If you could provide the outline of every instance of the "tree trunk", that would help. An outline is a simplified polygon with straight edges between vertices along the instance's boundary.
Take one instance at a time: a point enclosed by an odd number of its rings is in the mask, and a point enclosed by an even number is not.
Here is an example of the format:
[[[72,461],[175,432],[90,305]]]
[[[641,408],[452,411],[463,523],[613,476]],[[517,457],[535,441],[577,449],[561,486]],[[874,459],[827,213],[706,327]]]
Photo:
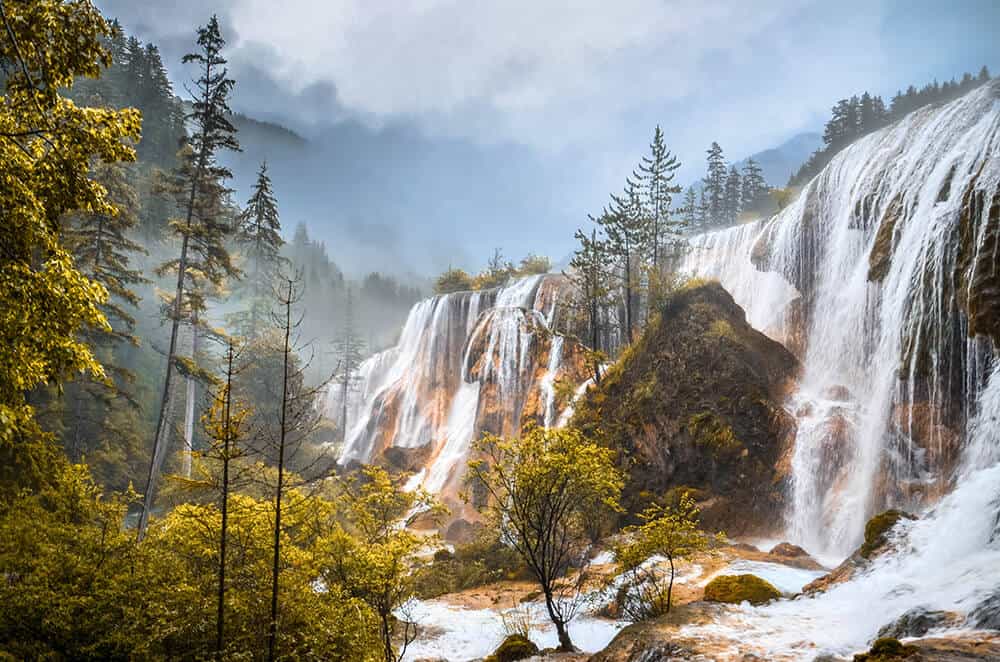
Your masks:
[[[190,478],[192,469],[192,461],[196,392],[197,383],[194,377],[188,377],[186,381],[186,399],[185,422],[184,451],[182,459],[182,473],[186,478]],[[192,363],[196,363],[199,343],[198,321],[196,313],[192,321],[192,344],[191,357]]]
[[[286,315],[284,330],[283,365],[283,377],[280,424],[277,484],[275,512],[274,543],[274,549],[272,569],[272,588],[270,622],[268,645],[268,661],[275,661],[277,629],[279,577],[280,562],[281,505],[283,488],[284,455],[287,423],[287,413],[289,370],[289,351],[290,334],[292,325],[290,314],[293,295],[293,283],[288,280],[288,295],[285,301]]]
[[[224,644],[225,588],[225,579],[227,548],[229,477],[231,402],[231,391],[233,367],[233,347],[230,343],[227,354],[227,379],[224,418],[223,463],[221,517],[220,548],[218,579],[216,659],[223,660]]]
[[[675,569],[672,555],[667,555],[670,567],[670,578],[668,586],[667,597],[666,613],[670,612],[672,596],[672,588],[675,576]]]
[[[565,622],[556,612],[551,588],[545,588],[543,591],[545,596],[546,606],[550,619],[556,628],[559,644],[559,650],[563,652],[573,652],[575,649],[570,638]]]

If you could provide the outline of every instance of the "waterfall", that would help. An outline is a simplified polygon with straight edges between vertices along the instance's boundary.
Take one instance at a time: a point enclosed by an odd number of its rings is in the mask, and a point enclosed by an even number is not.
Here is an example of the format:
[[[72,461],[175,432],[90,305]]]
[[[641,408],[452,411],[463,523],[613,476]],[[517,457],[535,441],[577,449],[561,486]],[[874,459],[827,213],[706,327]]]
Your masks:
[[[359,367],[359,387],[349,394],[347,430],[339,461],[343,466],[353,462],[368,462],[393,456],[396,462],[418,472],[409,485],[437,493],[454,490],[462,472],[456,470],[467,458],[471,442],[484,432],[516,435],[525,417],[534,417],[540,424],[549,425],[560,415],[555,385],[562,376],[579,382],[576,354],[568,349],[564,338],[551,330],[568,282],[559,275],[540,275],[521,278],[498,290],[445,294],[419,302],[410,312],[397,345],[365,360]],[[333,387],[327,392],[326,415],[335,420],[341,416],[342,390]]]
[[[682,627],[680,634],[729,642],[725,655],[737,658],[750,651],[774,660],[811,659],[822,654],[847,655],[867,647],[880,629],[912,608],[968,613],[996,591],[1000,551],[1000,364],[996,351],[997,335],[993,294],[998,290],[998,235],[1000,228],[1000,87],[995,81],[947,105],[922,109],[844,149],[802,192],[796,202],[773,218],[697,237],[684,267],[692,274],[719,279],[745,309],[752,324],[790,347],[802,361],[802,375],[786,406],[798,422],[792,466],[786,535],[821,558],[840,559],[858,545],[866,518],[886,506],[906,507],[920,516],[895,527],[894,550],[879,557],[850,580],[821,593],[756,608],[731,608],[710,625]]]
[[[967,302],[977,281],[976,270],[997,263],[986,240],[990,227],[989,204],[969,204],[996,195],[1000,181],[1000,114],[995,81],[947,105],[917,110],[891,126],[862,138],[840,152],[789,207],[770,219],[696,237],[684,267],[689,273],[719,279],[746,311],[751,324],[785,344],[802,359],[802,376],[787,406],[799,421],[792,464],[788,535],[817,555],[840,558],[858,544],[867,517],[888,506],[919,509],[937,501],[948,489],[971,439],[977,404],[994,361],[992,342],[982,336],[971,337]]]

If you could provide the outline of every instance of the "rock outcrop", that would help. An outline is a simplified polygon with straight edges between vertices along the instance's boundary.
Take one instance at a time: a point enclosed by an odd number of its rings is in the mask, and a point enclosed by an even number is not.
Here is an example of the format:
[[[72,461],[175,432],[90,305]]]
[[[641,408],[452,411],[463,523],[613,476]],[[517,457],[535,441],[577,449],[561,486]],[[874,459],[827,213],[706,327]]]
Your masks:
[[[794,431],[794,421],[781,405],[798,368],[797,360],[784,347],[750,327],[742,310],[718,283],[696,283],[672,294],[644,334],[579,402],[572,422],[586,432],[600,433],[608,444],[619,450],[621,464],[630,474],[623,498],[627,512],[638,512],[652,500],[663,500],[672,488],[694,489],[706,526],[737,534],[765,530],[779,520],[785,474],[775,467]]]

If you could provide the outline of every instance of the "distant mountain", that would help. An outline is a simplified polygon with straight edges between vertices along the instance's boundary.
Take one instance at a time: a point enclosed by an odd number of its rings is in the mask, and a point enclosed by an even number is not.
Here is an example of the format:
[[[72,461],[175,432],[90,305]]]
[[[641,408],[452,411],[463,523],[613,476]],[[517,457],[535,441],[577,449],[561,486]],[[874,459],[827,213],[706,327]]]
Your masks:
[[[814,132],[807,132],[798,134],[776,147],[753,154],[749,158],[753,158],[761,167],[766,181],[772,186],[784,187],[790,177],[802,164],[806,162],[811,154],[823,145],[821,134]],[[745,159],[737,164],[741,169],[747,159]]]

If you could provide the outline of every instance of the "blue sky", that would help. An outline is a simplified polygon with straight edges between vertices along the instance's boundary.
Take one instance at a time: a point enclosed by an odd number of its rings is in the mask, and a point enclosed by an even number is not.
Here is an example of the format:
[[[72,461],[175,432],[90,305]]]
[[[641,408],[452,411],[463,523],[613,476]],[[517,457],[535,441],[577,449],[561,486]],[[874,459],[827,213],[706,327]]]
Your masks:
[[[193,42],[194,28],[215,11],[224,25],[233,75],[238,81],[233,108],[294,127],[331,151],[330,190],[348,192],[349,205],[322,199],[325,186],[317,186],[315,202],[302,200],[310,191],[289,186],[292,213],[326,239],[336,257],[351,266],[355,235],[372,225],[382,229],[373,236],[394,238],[383,269],[426,273],[452,262],[475,268],[496,245],[515,258],[530,250],[559,257],[572,248],[572,234],[621,182],[643,151],[655,123],[663,125],[670,148],[684,161],[683,181],[700,176],[705,146],[716,139],[734,159],[775,145],[800,132],[818,129],[837,98],[867,89],[887,96],[900,86],[947,78],[986,64],[1000,71],[1000,3],[993,0],[926,1],[922,0],[783,0],[714,2],[701,0],[579,0],[572,2],[529,0],[328,0],[98,0],[103,11],[120,18],[130,32],[160,45],[174,81],[186,79],[178,60]],[[402,177],[389,186],[400,188],[393,205],[383,204],[385,181],[351,172],[349,155],[337,154],[337,143],[389,158]],[[378,246],[370,246],[361,262],[379,262]]]

